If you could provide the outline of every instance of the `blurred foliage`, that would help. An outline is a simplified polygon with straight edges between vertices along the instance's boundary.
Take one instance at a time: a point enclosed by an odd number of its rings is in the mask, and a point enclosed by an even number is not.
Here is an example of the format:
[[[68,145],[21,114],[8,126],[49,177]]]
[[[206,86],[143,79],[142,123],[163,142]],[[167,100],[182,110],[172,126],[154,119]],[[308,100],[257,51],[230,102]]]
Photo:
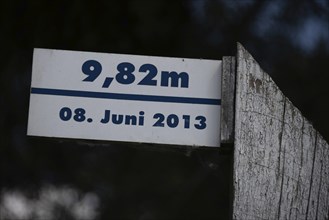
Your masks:
[[[12,189],[22,189],[32,192],[37,192],[46,184],[61,186],[69,185],[83,192],[94,192],[100,199],[99,218],[106,219],[228,219],[230,210],[230,185],[231,153],[210,149],[174,149],[169,150],[113,144],[106,146],[96,144],[92,147],[71,142],[27,138],[26,134],[33,47],[43,48],[180,57],[219,59],[223,56],[235,55],[236,42],[241,42],[272,77],[287,96],[315,126],[325,138],[329,141],[329,26],[329,3],[325,0],[278,1],[234,0],[189,0],[167,1],[163,0],[151,1],[144,0],[98,1],[48,1],[7,0],[0,2],[0,38],[2,45],[0,64],[0,85],[2,89],[0,96],[0,186],[1,190]]]

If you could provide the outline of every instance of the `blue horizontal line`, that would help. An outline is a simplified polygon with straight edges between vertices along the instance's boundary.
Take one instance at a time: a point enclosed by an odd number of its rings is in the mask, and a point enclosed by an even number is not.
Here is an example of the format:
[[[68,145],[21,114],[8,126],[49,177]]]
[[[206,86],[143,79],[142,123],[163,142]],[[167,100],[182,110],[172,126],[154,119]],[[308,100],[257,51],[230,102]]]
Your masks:
[[[93,98],[110,99],[121,100],[144,101],[157,102],[178,103],[195,104],[216,105],[220,105],[222,100],[218,99],[194,98],[188,97],[161,96],[149,95],[128,94],[112,93],[97,92],[87,91],[65,90],[59,89],[37,88],[31,88],[31,93],[34,94],[48,95],[65,96],[76,97]]]

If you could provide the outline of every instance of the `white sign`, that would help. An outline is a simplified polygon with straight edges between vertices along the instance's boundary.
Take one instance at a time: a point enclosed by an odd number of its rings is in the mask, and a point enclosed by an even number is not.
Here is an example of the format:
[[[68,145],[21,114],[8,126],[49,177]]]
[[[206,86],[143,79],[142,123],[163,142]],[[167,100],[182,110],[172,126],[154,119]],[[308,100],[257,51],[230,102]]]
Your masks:
[[[221,60],[208,60],[113,54],[42,49],[34,49],[28,129],[28,135],[63,138],[86,139],[182,145],[219,147],[220,143]]]

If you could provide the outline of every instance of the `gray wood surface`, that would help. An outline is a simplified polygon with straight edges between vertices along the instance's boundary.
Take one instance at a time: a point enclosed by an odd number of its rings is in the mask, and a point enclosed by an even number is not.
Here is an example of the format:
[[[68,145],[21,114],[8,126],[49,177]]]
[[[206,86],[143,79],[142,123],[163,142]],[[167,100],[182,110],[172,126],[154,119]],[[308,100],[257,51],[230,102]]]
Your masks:
[[[221,96],[221,143],[233,143],[234,139],[234,99],[235,79],[235,72],[236,74],[235,67],[236,63],[235,61],[235,57],[231,56],[224,56],[222,60],[222,73]]]
[[[328,219],[329,209],[329,146],[308,121],[303,117],[301,113],[284,95],[267,73],[263,71],[251,55],[239,43],[237,56],[235,123],[233,186],[233,219],[249,220],[262,219]]]

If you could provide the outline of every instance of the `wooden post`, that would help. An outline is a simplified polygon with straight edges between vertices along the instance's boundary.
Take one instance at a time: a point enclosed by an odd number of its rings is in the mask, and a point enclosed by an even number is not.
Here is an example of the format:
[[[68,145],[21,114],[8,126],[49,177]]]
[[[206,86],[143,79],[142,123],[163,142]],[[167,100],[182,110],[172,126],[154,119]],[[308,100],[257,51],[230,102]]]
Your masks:
[[[236,63],[235,61],[235,57],[231,56],[225,56],[222,60],[222,75],[221,94],[222,98],[221,109],[221,143],[233,143],[234,139],[234,100],[235,80],[235,76],[236,72],[235,67]]]
[[[329,145],[300,112],[281,91],[268,74],[261,69],[259,65],[254,59],[239,43],[238,45],[236,61],[237,63],[235,97],[234,153],[233,184],[233,219],[247,220],[252,219],[329,219]]]

